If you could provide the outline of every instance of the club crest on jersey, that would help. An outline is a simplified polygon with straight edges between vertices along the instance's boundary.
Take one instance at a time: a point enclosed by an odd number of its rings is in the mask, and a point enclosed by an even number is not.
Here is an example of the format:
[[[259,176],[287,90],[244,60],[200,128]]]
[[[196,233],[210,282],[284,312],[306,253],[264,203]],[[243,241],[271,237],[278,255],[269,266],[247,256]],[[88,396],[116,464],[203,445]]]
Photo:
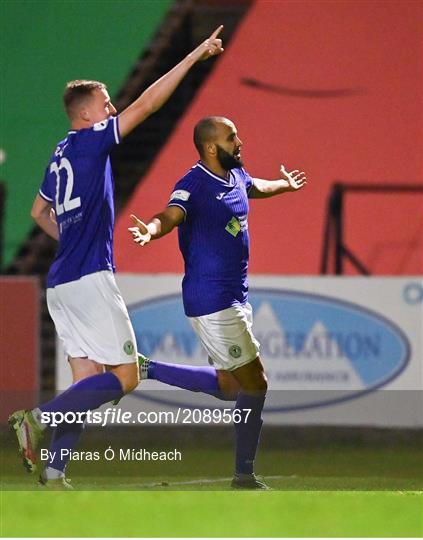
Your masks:
[[[177,200],[188,201],[188,200],[190,196],[190,192],[189,192],[185,190],[176,190],[171,194],[170,201],[175,200]]]
[[[229,347],[229,354],[234,358],[238,358],[241,356],[242,352],[242,350],[240,346],[236,345],[233,345]]]
[[[236,217],[232,217],[230,221],[226,224],[225,230],[231,234],[232,236],[236,237],[241,230],[241,225],[237,218]]]
[[[108,121],[108,119],[107,119],[100,122],[94,124],[93,127],[94,131],[99,131],[103,130],[107,127]]]
[[[131,356],[134,352],[135,348],[134,347],[133,341],[129,340],[124,343],[123,348],[124,352],[129,356]]]

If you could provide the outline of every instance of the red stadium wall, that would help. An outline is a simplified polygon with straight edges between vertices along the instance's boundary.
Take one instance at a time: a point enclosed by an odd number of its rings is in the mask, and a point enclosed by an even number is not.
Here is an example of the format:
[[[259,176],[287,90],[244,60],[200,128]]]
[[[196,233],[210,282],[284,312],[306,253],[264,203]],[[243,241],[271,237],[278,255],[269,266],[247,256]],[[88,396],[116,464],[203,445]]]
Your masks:
[[[181,272],[183,268],[175,233],[141,250],[132,244],[127,230],[129,213],[135,213],[146,220],[164,207],[175,182],[197,159],[192,142],[192,128],[199,118],[208,115],[225,115],[235,122],[244,145],[243,158],[250,175],[266,178],[277,178],[280,163],[307,171],[309,183],[302,192],[251,203],[250,229],[252,241],[251,272],[277,274],[318,274],[327,197],[332,183],[337,180],[359,183],[418,183],[422,177],[421,133],[422,47],[421,3],[417,2],[325,1],[256,1],[234,38],[151,169],[118,219],[115,239],[117,269],[124,272]],[[375,274],[417,274],[423,271],[421,253],[422,197],[414,195],[352,195],[346,205],[346,238],[348,245]]]
[[[38,279],[30,277],[24,277],[16,278],[3,276],[0,280],[0,293],[1,309],[0,326],[1,330],[0,337],[0,423],[5,422],[9,414],[17,409],[34,407],[38,400],[39,384],[39,286]]]

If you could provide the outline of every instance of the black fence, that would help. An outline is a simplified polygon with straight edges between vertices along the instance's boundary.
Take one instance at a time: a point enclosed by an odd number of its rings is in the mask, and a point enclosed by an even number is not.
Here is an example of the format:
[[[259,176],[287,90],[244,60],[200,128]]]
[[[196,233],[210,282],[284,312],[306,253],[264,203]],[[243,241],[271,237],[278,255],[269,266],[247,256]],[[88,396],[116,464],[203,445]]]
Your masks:
[[[371,271],[346,244],[344,238],[344,205],[346,196],[351,193],[385,194],[423,192],[423,184],[353,184],[337,182],[333,185],[328,202],[321,258],[320,273],[324,275],[331,274],[342,275],[344,272],[344,263],[347,259],[358,271],[361,275],[371,275]]]

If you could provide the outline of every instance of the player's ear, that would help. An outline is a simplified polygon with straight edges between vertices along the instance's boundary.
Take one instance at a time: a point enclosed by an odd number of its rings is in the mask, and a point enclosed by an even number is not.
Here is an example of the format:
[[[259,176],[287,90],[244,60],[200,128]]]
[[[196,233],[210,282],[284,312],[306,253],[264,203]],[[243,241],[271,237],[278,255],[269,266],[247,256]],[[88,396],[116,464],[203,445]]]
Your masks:
[[[207,143],[205,146],[205,148],[206,152],[210,155],[215,156],[217,152],[217,148],[215,144],[213,143]]]
[[[89,112],[87,108],[83,107],[79,110],[79,115],[83,120],[88,121],[90,118]]]

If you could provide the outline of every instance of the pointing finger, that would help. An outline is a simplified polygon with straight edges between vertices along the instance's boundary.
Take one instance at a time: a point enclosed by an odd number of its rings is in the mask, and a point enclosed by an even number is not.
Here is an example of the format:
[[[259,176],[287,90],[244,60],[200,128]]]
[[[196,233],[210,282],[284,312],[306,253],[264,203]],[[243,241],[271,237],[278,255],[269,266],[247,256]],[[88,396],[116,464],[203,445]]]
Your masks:
[[[215,39],[217,37],[224,27],[223,25],[220,25],[211,35],[209,39]]]

